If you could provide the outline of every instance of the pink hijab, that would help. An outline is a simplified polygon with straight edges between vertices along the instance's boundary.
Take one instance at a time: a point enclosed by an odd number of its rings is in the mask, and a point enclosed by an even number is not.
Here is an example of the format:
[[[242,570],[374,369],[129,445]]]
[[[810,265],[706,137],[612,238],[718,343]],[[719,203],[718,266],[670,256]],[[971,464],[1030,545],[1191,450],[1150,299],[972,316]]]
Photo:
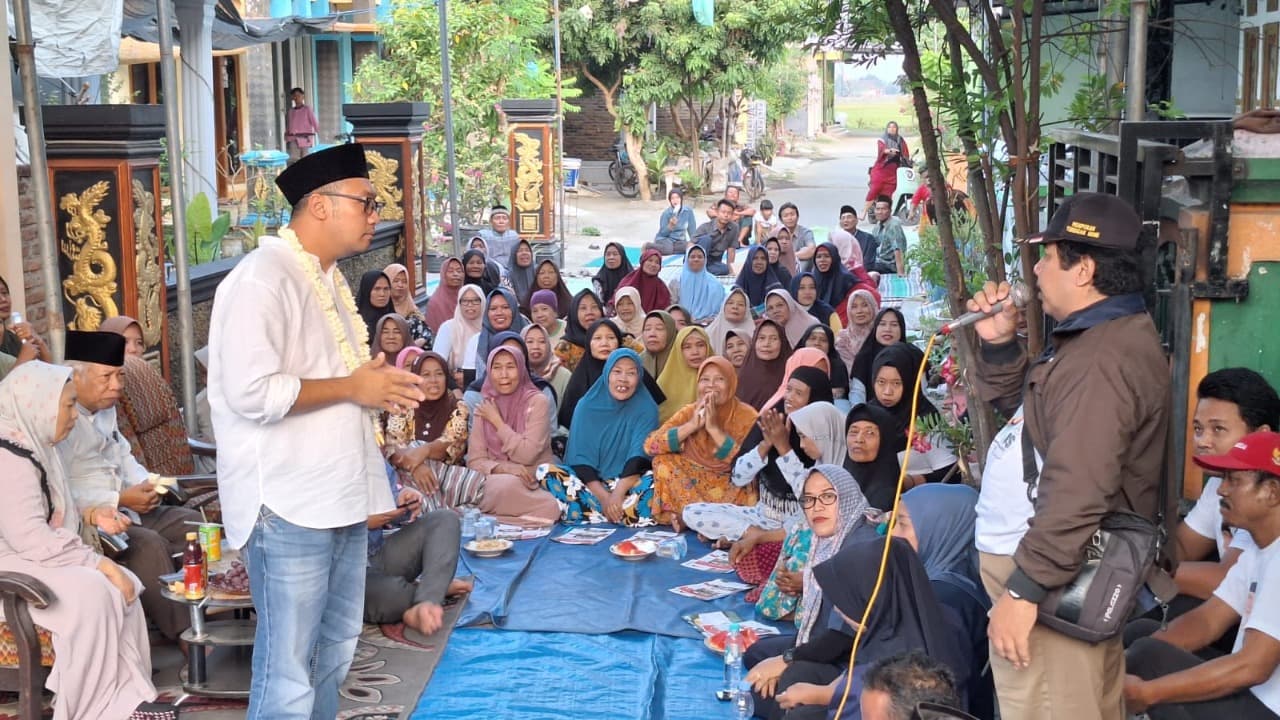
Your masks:
[[[426,323],[433,333],[438,333],[441,325],[453,317],[461,288],[449,288],[445,280],[446,270],[450,263],[458,263],[459,267],[463,267],[460,259],[453,257],[443,259],[439,275],[439,283],[428,301],[425,314]]]
[[[762,407],[770,408],[777,404],[785,395],[788,383],[796,369],[803,367],[813,367],[825,371],[829,377],[831,372],[830,361],[826,354],[815,348],[803,347],[794,351],[786,363],[784,376],[778,389],[773,396],[769,398]]]
[[[508,346],[500,346],[493,349],[489,354],[486,365],[488,371],[482,384],[481,393],[483,399],[495,401],[503,419],[514,432],[521,433],[525,431],[529,404],[536,397],[541,395],[541,391],[535,386],[525,362],[524,354]],[[520,374],[520,381],[511,394],[501,394],[493,385],[492,365],[498,353],[507,353],[514,359]],[[491,423],[482,422],[483,440],[491,458],[505,461],[509,459],[503,450],[504,442]]]

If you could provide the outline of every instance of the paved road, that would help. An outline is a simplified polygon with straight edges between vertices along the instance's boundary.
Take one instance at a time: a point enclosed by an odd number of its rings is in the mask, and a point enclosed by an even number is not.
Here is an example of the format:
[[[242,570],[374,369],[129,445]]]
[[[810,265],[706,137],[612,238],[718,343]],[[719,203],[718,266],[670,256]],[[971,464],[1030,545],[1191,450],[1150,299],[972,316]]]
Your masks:
[[[801,223],[810,226],[836,227],[840,205],[851,204],[861,213],[868,185],[867,168],[874,157],[875,138],[846,137],[824,138],[807,144],[810,155],[802,157],[782,157],[775,161],[774,172],[766,172],[767,197],[777,206],[789,201],[795,203],[801,212]],[[576,210],[570,202],[565,265],[568,269],[579,268],[591,260],[598,258],[605,243],[613,239],[630,246],[638,246],[651,239],[666,201],[659,199],[649,203],[621,198],[611,187],[599,187],[599,197],[585,196],[578,198]],[[714,200],[712,195],[697,199],[695,209],[700,218]],[[601,232],[599,236],[585,236],[581,230],[592,226]]]

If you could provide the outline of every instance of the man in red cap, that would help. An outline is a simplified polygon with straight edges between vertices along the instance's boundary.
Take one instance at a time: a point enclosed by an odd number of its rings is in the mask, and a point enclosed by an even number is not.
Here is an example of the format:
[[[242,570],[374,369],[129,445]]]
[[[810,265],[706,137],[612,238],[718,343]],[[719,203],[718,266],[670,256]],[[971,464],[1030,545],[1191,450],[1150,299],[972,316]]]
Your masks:
[[[1146,712],[1151,719],[1262,720],[1280,718],[1280,543],[1275,542],[1280,535],[1280,432],[1256,432],[1245,437],[1224,455],[1194,457],[1196,464],[1223,477],[1218,489],[1223,520],[1227,525],[1249,531],[1257,547],[1245,550],[1209,600],[1171,623],[1168,628],[1136,641],[1127,652],[1126,705],[1130,713]],[[1205,648],[1238,621],[1239,627],[1232,653],[1216,657]]]

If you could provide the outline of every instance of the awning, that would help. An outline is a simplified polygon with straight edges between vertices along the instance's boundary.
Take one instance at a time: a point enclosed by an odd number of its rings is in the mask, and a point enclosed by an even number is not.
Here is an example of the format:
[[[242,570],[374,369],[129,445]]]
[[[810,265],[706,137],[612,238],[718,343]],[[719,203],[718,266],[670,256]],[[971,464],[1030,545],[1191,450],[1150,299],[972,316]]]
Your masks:
[[[244,19],[230,0],[216,0],[212,32],[213,50],[218,51],[234,50],[260,44],[277,42],[308,34],[316,34],[329,31],[337,20],[336,14],[313,19],[301,17]],[[158,42],[158,33],[154,2],[150,0],[125,0],[122,35],[150,43]],[[175,38],[180,37],[180,30],[175,22]]]

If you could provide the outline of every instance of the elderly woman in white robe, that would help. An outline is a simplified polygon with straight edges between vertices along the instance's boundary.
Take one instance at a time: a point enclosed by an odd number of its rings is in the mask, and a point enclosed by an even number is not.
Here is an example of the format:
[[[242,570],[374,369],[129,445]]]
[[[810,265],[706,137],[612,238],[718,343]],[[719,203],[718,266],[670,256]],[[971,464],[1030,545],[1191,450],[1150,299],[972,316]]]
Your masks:
[[[30,608],[33,621],[51,632],[56,660],[46,684],[55,695],[53,720],[111,720],[137,718],[164,720],[177,717],[171,706],[152,703],[158,694],[151,680],[151,662],[144,615],[137,598],[143,587],[135,576],[84,544],[78,532],[88,513],[115,512],[114,508],[86,508],[84,514],[74,506],[54,444],[66,437],[75,422],[75,393],[69,368],[33,361],[16,368],[0,386],[0,476],[3,480],[5,502],[0,503],[0,570],[28,574],[48,586],[56,599],[45,608]]]

